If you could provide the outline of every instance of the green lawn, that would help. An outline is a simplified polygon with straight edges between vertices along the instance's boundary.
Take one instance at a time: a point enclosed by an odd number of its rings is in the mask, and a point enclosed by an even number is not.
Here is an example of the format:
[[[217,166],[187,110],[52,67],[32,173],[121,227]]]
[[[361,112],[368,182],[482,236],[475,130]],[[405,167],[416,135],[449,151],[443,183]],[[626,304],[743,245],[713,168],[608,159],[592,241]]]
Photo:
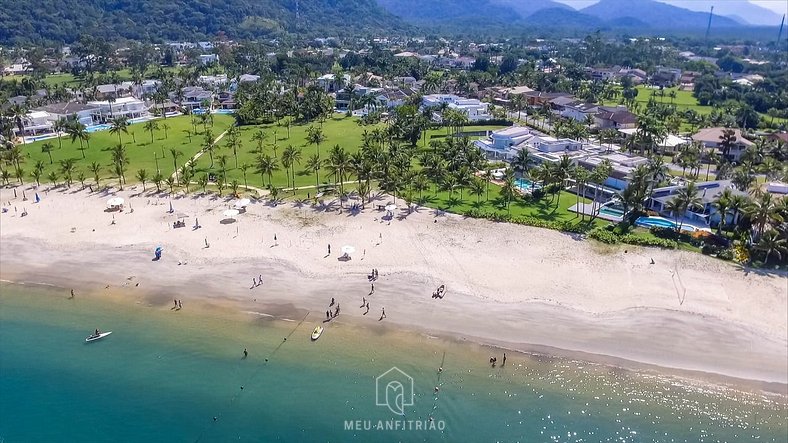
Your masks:
[[[301,161],[294,166],[295,178],[294,187],[315,186],[316,180],[314,173],[303,170],[308,158],[318,152],[317,146],[308,144],[306,140],[308,128],[312,126],[321,126],[318,122],[311,124],[291,124],[289,138],[287,127],[283,125],[272,124],[243,126],[239,127],[241,142],[241,147],[237,152],[238,168],[231,148],[227,147],[227,138],[221,140],[213,155],[214,164],[212,169],[210,157],[207,153],[201,156],[197,163],[196,168],[198,174],[207,172],[220,173],[218,158],[227,155],[227,182],[236,180],[243,185],[243,172],[240,167],[245,164],[249,165],[246,178],[249,186],[262,188],[268,184],[268,177],[263,177],[256,172],[257,142],[253,138],[258,131],[263,131],[266,137],[264,143],[264,152],[277,158],[280,169],[271,174],[273,185],[281,188],[288,187],[287,173],[281,166],[281,156],[283,149],[290,145],[301,149]],[[333,146],[339,145],[352,154],[357,152],[362,144],[362,135],[364,131],[371,132],[377,126],[362,126],[357,123],[357,118],[337,115],[321,124],[326,140],[320,146],[321,158],[326,158]],[[445,136],[446,132],[443,128],[427,131],[427,140]],[[499,128],[494,126],[478,127],[469,126],[464,130],[471,131],[484,129],[491,130]],[[328,171],[324,168],[320,173],[320,183],[327,183]],[[274,139],[277,147],[274,153]],[[315,191],[308,191],[313,195]]]
[[[128,182],[138,181],[133,177],[138,169],[146,169],[150,178],[155,174],[157,162],[162,174],[166,176],[173,173],[174,169],[170,148],[174,148],[185,154],[178,159],[179,166],[202,148],[202,126],[197,124],[198,135],[193,135],[191,144],[185,131],[192,130],[191,116],[180,116],[166,119],[166,123],[169,127],[166,138],[164,129],[165,119],[158,119],[159,130],[154,132],[154,139],[151,144],[150,132],[144,130],[142,122],[128,126],[129,134],[122,134],[122,139],[127,148],[129,160],[129,166],[126,176]],[[88,168],[91,163],[95,161],[102,165],[101,178],[117,178],[112,169],[110,148],[118,144],[118,136],[107,131],[99,131],[91,134],[89,139],[90,147],[84,150],[85,158],[80,150],[80,144],[78,140],[72,143],[71,139],[66,136],[61,138],[63,148],[59,147],[58,138],[21,145],[25,158],[22,166],[26,174],[26,181],[32,181],[29,175],[38,159],[43,161],[46,166],[44,177],[54,170],[59,172],[60,161],[71,158],[76,160],[76,170],[84,173],[88,177],[93,177]],[[213,134],[217,136],[231,125],[234,120],[231,116],[214,115]],[[51,143],[55,149],[51,152],[53,164],[50,164],[49,156],[40,149],[44,143]]]
[[[711,106],[702,106],[694,96],[692,91],[684,90],[680,90],[676,87],[664,89],[665,96],[658,95],[660,89],[656,88],[651,88],[645,85],[636,86],[638,94],[635,100],[645,106],[653,94],[655,100],[659,103],[674,104],[679,111],[685,111],[689,109],[694,109],[699,115],[707,115],[711,113],[714,108]],[[618,104],[621,98],[616,98],[618,99],[605,101],[604,104],[611,105]],[[788,119],[775,118],[775,123],[788,123]],[[672,90],[676,92],[676,98],[672,100],[669,96]],[[764,114],[759,114],[770,122],[772,118]],[[682,130],[690,130],[689,125],[682,125]]]

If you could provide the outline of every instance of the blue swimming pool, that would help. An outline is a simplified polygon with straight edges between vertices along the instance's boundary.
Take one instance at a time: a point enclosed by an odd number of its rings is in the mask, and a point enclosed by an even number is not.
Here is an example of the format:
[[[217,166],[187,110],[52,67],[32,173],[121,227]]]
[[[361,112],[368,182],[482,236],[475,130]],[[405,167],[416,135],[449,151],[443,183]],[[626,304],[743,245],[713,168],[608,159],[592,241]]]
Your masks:
[[[619,209],[607,206],[602,206],[604,207],[600,208],[599,213],[613,217],[623,218],[624,214],[624,211]]]
[[[214,112],[217,114],[229,115],[235,113],[235,110],[231,109],[219,109]]]
[[[515,184],[520,190],[527,191],[532,191],[536,189],[540,189],[541,186],[527,179],[523,178],[519,178],[515,180]]]
[[[99,131],[107,130],[111,128],[111,124],[100,124],[98,125],[94,125],[86,126],[86,129],[85,127],[86,132],[91,133]]]
[[[637,226],[646,227],[659,227],[664,228],[675,229],[677,224],[673,221],[665,218],[659,217],[639,217],[635,223]],[[698,229],[693,226],[684,224],[681,228],[684,231],[693,232]]]

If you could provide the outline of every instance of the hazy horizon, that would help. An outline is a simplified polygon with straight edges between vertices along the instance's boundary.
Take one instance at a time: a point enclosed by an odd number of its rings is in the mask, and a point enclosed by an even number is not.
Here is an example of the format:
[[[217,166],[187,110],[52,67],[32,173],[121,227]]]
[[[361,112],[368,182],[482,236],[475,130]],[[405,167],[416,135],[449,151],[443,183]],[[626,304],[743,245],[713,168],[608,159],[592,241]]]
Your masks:
[[[770,10],[780,15],[786,14],[786,4],[785,0],[748,0],[753,4]],[[557,2],[569,5],[575,9],[580,9],[589,6],[598,2],[600,0],[554,0]],[[691,8],[693,1],[691,0],[680,1],[686,4],[681,6],[689,9],[694,9]],[[655,0],[658,1],[662,0]]]

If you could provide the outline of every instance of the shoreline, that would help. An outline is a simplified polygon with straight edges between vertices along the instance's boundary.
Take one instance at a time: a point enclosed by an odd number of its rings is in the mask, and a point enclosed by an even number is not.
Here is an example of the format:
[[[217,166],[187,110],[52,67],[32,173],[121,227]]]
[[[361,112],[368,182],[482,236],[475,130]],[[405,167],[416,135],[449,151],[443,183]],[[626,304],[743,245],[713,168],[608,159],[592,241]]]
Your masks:
[[[387,317],[381,326],[529,353],[563,356],[620,367],[697,375],[704,379],[727,380],[768,391],[784,392],[788,382],[786,320],[778,321],[787,297],[779,292],[784,276],[742,273],[731,266],[683,252],[630,248],[629,254],[596,252],[593,245],[577,241],[557,232],[430,213],[425,209],[383,223],[374,209],[355,215],[319,212],[284,204],[277,208],[254,203],[235,226],[218,223],[217,217],[226,201],[201,197],[172,199],[177,210],[200,217],[203,230],[173,229],[164,202],[151,203],[156,197],[118,193],[134,203],[135,213],[116,214],[117,225],[109,225],[109,216],[101,211],[108,194],[50,192],[40,206],[27,205],[30,216],[23,218],[2,214],[0,236],[0,280],[36,282],[101,294],[107,286],[141,293],[154,305],[170,305],[173,298],[233,306],[240,311],[255,311],[278,318],[286,313],[310,311],[321,317],[332,296],[343,305],[341,320],[377,328],[380,309],[385,306]],[[650,290],[672,283],[664,263],[673,262],[688,292],[686,303],[679,303],[672,287],[651,297]],[[327,241],[338,251],[343,243],[355,244],[357,251],[350,263],[336,261],[337,253],[324,259]],[[604,279],[609,290],[622,286],[615,296],[571,277],[573,271],[591,281]],[[699,297],[697,278],[713,283],[722,271],[727,279]],[[381,271],[373,296],[365,275],[374,267]],[[432,299],[428,294],[445,281],[448,289],[445,299]],[[153,247],[160,244],[166,249],[161,262],[151,262]],[[251,291],[249,277],[264,275],[264,285]],[[371,303],[370,316],[357,309],[363,295]],[[733,309],[731,297],[742,297],[740,313]],[[500,244],[501,251],[490,251],[477,244]],[[561,264],[571,268],[566,281],[561,279]],[[1,191],[0,200],[9,201],[8,189]],[[661,266],[645,265],[652,255]],[[210,240],[211,248],[202,248],[203,237]],[[524,269],[514,260],[523,253]]]

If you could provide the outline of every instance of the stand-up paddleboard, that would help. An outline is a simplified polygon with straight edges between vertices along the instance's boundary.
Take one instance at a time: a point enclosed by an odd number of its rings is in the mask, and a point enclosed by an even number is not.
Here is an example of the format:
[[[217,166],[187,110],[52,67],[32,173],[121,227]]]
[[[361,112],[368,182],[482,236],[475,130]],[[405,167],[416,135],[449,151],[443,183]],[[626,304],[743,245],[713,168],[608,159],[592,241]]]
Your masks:
[[[85,339],[85,342],[90,342],[94,341],[99,340],[111,334],[113,332],[111,331],[107,331],[109,332],[104,332],[97,334],[99,335],[92,334]]]

